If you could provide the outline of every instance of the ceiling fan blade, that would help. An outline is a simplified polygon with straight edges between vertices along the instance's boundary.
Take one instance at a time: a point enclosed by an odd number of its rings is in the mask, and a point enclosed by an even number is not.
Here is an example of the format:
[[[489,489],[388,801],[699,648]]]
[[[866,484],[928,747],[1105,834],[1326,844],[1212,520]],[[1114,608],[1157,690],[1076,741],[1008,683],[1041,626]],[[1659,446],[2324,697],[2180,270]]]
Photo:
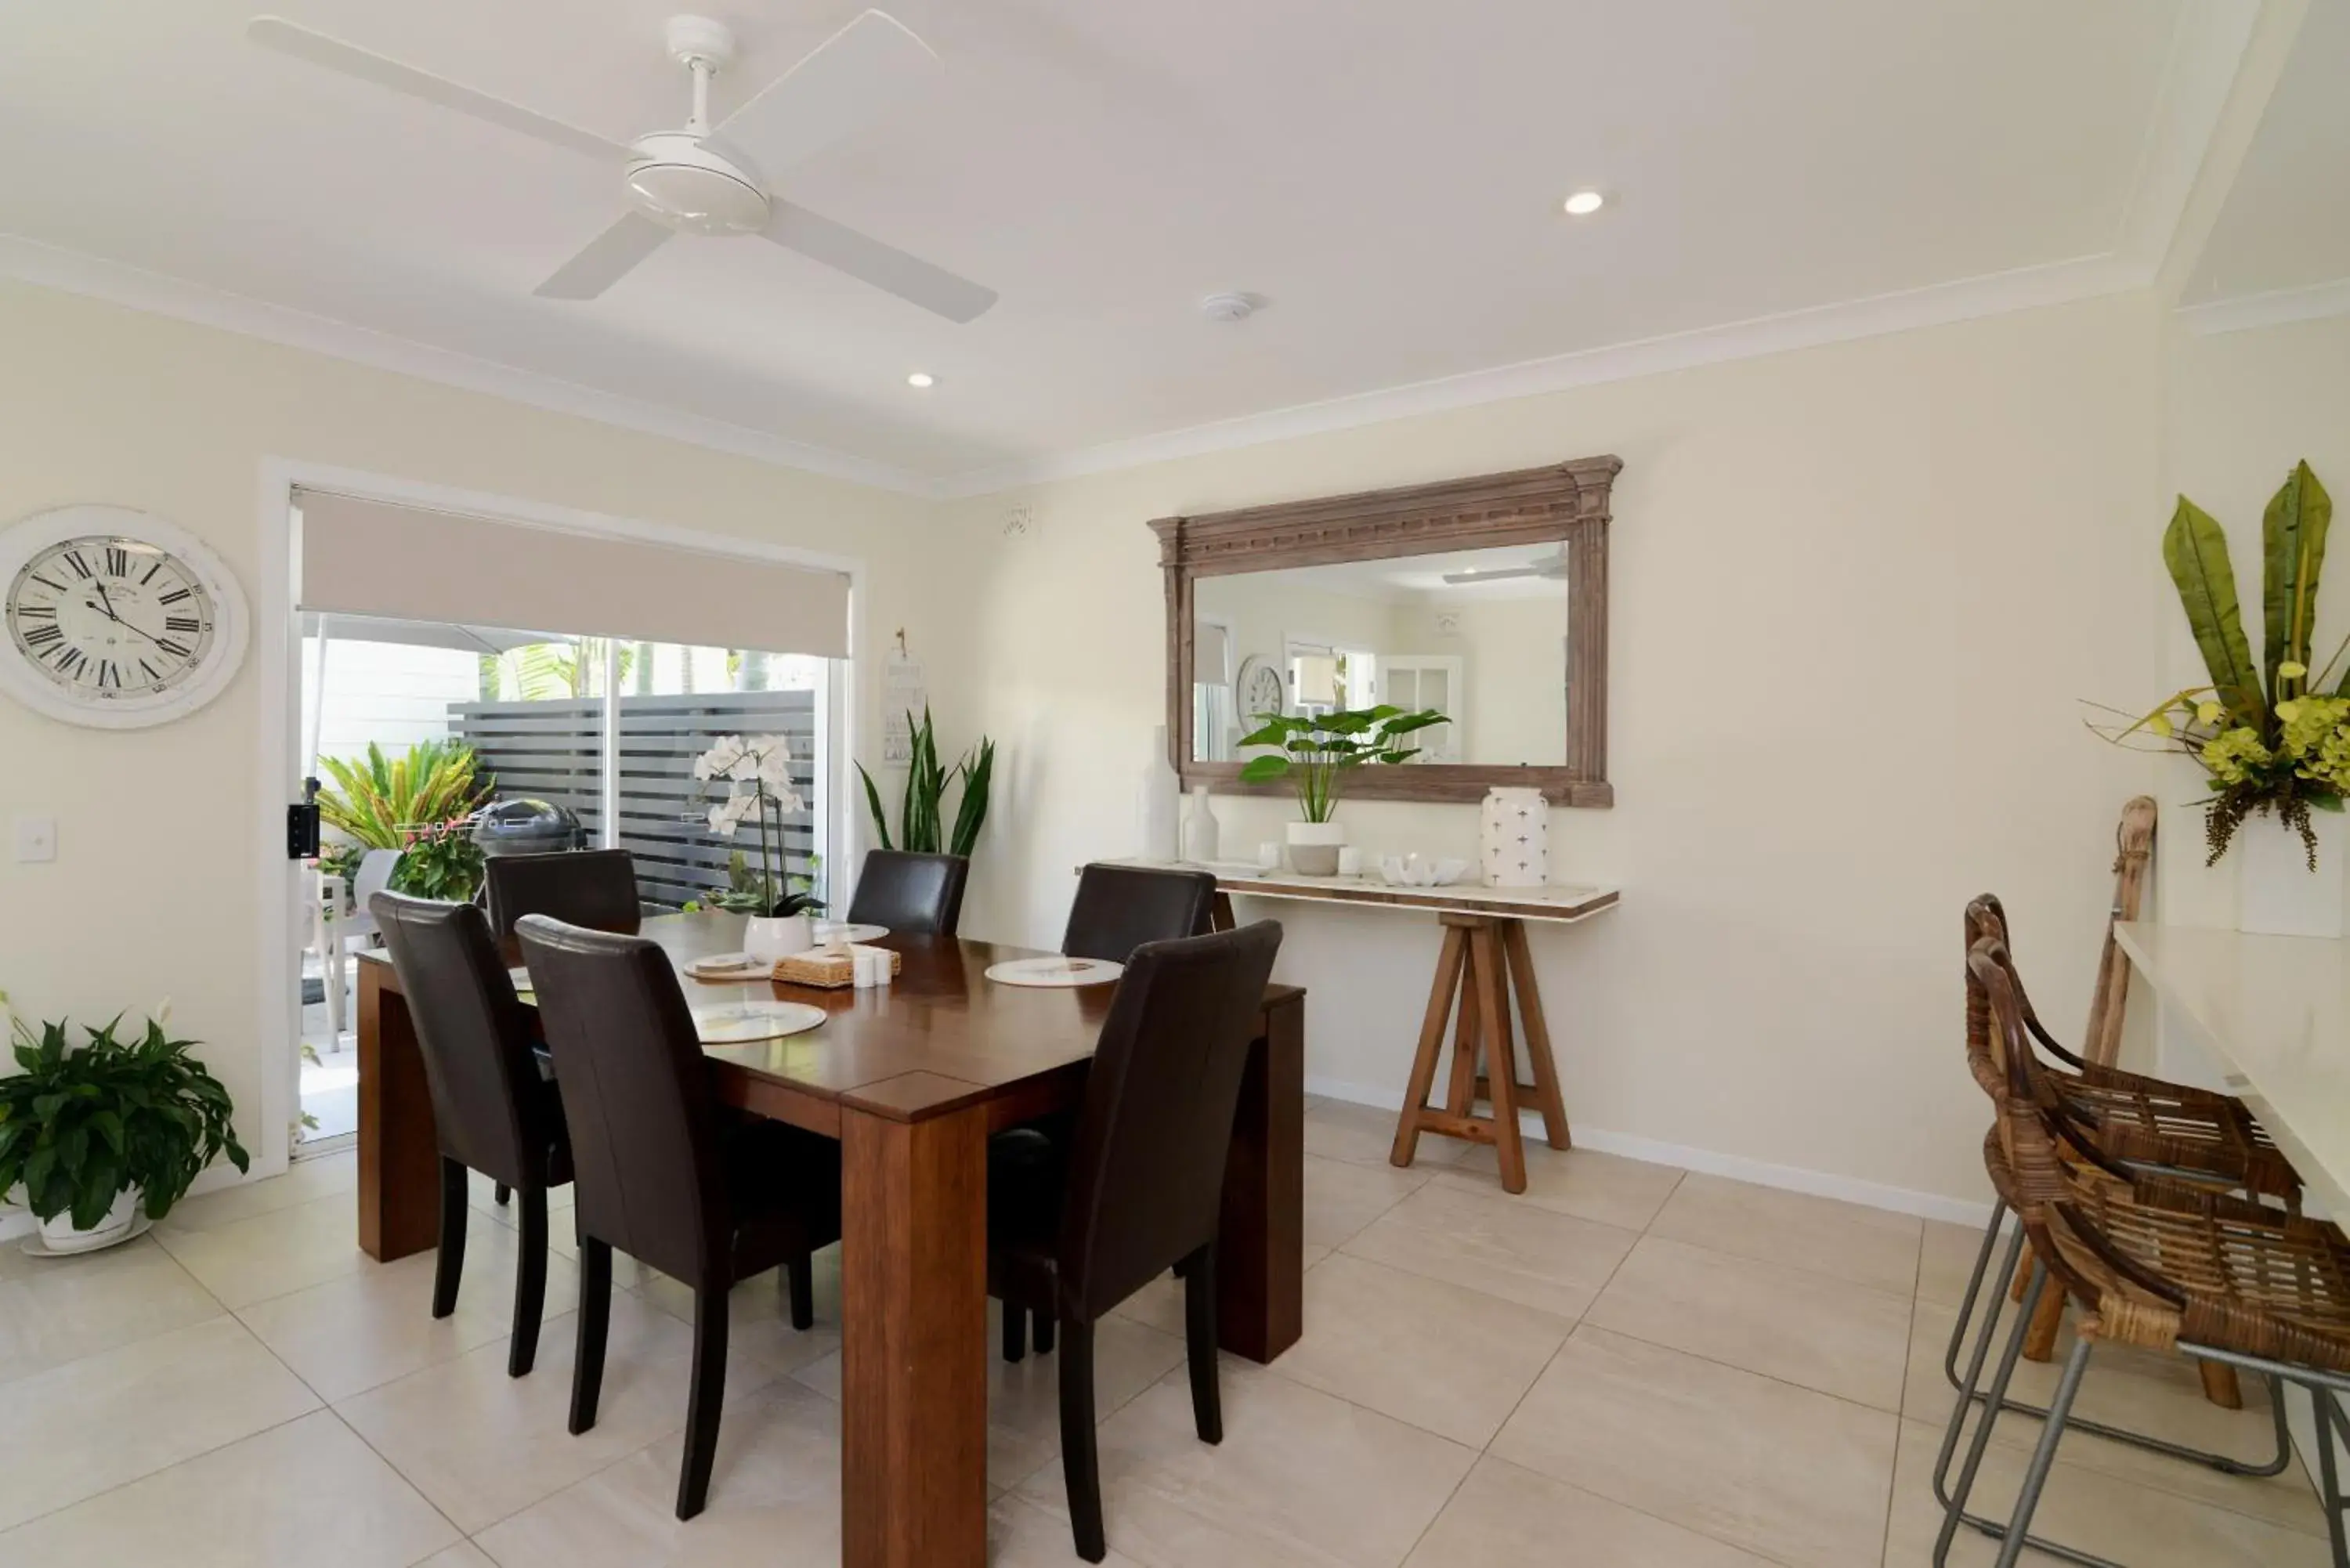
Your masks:
[[[765,238],[956,323],[967,323],[988,310],[1000,296],[993,291],[806,209],[777,202]]]
[[[746,156],[770,178],[834,141],[857,131],[930,87],[944,72],[941,61],[917,36],[884,13],[868,9],[720,123],[713,134]]]
[[[672,231],[643,214],[631,212],[607,229],[533,291],[537,297],[568,300],[594,299],[649,256],[671,236]]]
[[[1447,584],[1462,585],[1514,578],[1550,576],[1549,572],[1540,566],[1521,567],[1487,570],[1478,570],[1445,574],[1442,580]]]
[[[375,53],[272,16],[261,16],[251,20],[245,33],[251,42],[322,67],[374,83],[566,149],[598,157],[625,159],[628,149],[601,137]]]

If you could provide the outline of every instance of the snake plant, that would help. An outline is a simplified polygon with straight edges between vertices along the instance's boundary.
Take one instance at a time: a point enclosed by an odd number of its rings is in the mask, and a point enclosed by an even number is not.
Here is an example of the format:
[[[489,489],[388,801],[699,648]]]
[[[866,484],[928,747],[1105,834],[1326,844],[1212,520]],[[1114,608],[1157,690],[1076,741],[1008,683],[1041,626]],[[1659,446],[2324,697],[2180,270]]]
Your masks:
[[[899,830],[894,842],[878,786],[860,763],[858,766],[881,848],[970,857],[988,811],[996,744],[985,736],[950,770],[940,763],[931,715],[926,707],[918,723],[909,712],[910,741],[907,784],[899,815]],[[959,783],[962,791],[951,831],[946,831],[942,810],[948,788]]]

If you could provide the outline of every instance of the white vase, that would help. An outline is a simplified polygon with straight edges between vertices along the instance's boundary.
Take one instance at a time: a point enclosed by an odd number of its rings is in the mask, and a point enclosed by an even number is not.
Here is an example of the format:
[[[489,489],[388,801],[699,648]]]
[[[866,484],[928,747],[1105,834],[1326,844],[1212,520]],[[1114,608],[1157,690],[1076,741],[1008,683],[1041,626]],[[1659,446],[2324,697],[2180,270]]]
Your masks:
[[[100,1250],[129,1239],[139,1211],[142,1190],[134,1187],[120,1194],[98,1225],[87,1231],[75,1228],[68,1211],[40,1222],[39,1229],[42,1244],[52,1253],[73,1253]]]
[[[1285,828],[1291,870],[1304,876],[1328,877],[1336,875],[1346,830],[1336,822],[1312,823],[1300,820],[1288,823]]]
[[[1180,779],[1169,758],[1167,728],[1163,725],[1154,728],[1151,755],[1139,780],[1137,810],[1140,856],[1147,859],[1173,860],[1180,853],[1179,830]]]
[[[1481,867],[1484,884],[1491,887],[1541,887],[1550,881],[1547,853],[1548,802],[1538,788],[1494,787],[1485,795],[1481,810]]]
[[[1191,791],[1190,806],[1184,816],[1181,830],[1181,859],[1193,864],[1208,864],[1219,859],[1221,829],[1211,806],[1210,791],[1207,785],[1197,785]]]
[[[806,913],[778,918],[752,917],[746,919],[743,937],[743,950],[754,961],[768,963],[807,950],[814,946],[813,926]]]
[[[2247,933],[2340,939],[2345,933],[2345,840],[2350,834],[2344,814],[2319,810],[2309,815],[2317,840],[2316,869],[2312,872],[2302,836],[2269,813],[2255,814],[2240,824],[2229,852],[2238,862],[2239,904],[2238,929]]]

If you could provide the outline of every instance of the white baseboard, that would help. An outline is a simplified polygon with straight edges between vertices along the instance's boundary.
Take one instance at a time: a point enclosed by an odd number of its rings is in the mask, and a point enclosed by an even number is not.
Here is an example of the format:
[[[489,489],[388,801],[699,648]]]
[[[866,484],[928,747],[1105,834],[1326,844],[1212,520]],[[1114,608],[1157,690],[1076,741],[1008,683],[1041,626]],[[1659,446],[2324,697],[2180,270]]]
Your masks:
[[[1882,1210],[1979,1228],[1989,1221],[1990,1202],[1967,1200],[1839,1175],[1791,1167],[1577,1125],[1572,1129],[1575,1147]],[[1403,1097],[1399,1091],[1308,1075],[1305,1091],[1323,1097],[1399,1112]],[[1520,1125],[1538,1143],[1544,1135],[1538,1115],[1522,1111]]]

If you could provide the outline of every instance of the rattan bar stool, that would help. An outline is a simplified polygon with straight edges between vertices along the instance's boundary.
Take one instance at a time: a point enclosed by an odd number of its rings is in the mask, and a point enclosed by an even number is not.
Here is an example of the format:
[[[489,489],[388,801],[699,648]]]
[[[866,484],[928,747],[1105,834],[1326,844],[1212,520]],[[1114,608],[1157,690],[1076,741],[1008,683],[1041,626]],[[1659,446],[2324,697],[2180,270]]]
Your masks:
[[[2029,1033],[2002,945],[1986,940],[1969,955],[1970,979],[1984,996],[1994,1049],[1970,1058],[1997,1107],[1995,1147],[2003,1181],[2035,1255],[2023,1314],[2011,1332],[1938,1537],[1934,1563],[1941,1568],[1960,1523],[1981,1523],[1964,1511],[2039,1299],[2052,1281],[2080,1307],[2075,1339],[2006,1527],[2000,1531],[2000,1568],[2011,1568],[2027,1544],[2079,1563],[2104,1565],[2108,1560],[2027,1535],[2092,1351],[2101,1340],[2181,1353],[2302,1385],[2323,1414],[2319,1480],[2334,1563],[2350,1568],[2342,1495],[2330,1438],[2350,1429],[2332,1396],[2350,1389],[2350,1244],[2334,1228],[2256,1202],[2160,1177],[2122,1178],[2113,1165],[2083,1156],[2064,1107],[2031,1071]],[[1988,1351],[1988,1333],[1979,1342],[1944,1440],[1942,1470],[1962,1427]]]

